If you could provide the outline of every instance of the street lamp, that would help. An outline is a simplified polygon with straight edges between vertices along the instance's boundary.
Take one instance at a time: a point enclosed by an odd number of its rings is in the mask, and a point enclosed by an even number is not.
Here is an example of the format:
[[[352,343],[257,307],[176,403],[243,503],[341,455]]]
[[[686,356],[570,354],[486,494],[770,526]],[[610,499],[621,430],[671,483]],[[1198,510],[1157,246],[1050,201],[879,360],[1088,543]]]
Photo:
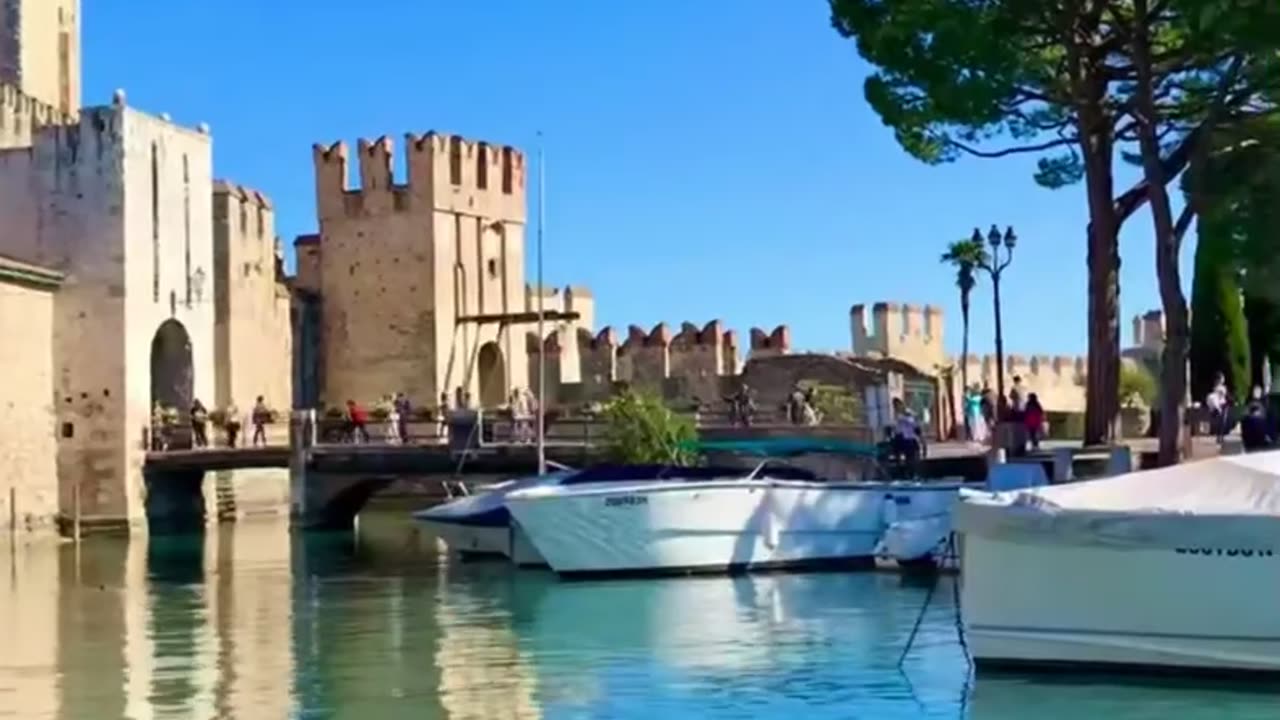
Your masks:
[[[1007,403],[1004,386],[1004,361],[1000,288],[1001,273],[1011,264],[1013,250],[1017,242],[1017,237],[1011,225],[1002,235],[996,226],[992,225],[985,239],[986,244],[990,246],[990,256],[978,265],[989,274],[992,280],[995,322],[995,338],[997,369],[997,401],[996,405],[997,421],[1003,421],[1005,413],[1004,409]],[[975,228],[971,241],[980,246],[985,242],[980,230]],[[1003,260],[1000,252],[1002,245],[1004,249]]]

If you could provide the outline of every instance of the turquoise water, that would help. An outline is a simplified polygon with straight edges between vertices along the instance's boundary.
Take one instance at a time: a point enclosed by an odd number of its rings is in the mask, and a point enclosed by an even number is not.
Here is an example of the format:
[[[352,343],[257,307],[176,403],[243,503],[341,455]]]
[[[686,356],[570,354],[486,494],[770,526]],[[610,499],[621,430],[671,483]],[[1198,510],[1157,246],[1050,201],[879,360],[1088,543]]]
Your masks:
[[[399,513],[366,515],[359,534],[292,536],[283,524],[254,522],[224,527],[201,538],[134,541],[95,540],[82,546],[6,551],[0,559],[0,717],[85,719],[220,718],[477,718],[805,718],[1112,719],[1280,718],[1280,697],[1256,691],[979,678],[967,694],[965,660],[956,639],[950,580],[943,580],[902,671],[895,666],[928,590],[885,574],[832,574],[564,583],[543,572],[513,572],[498,564],[443,564]]]

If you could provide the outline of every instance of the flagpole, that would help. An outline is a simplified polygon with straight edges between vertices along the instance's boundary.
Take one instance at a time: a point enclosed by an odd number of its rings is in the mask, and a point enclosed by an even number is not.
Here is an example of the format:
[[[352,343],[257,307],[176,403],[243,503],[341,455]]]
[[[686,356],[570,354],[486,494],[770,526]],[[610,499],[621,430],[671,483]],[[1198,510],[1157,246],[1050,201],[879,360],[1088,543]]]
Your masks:
[[[543,261],[543,242],[545,207],[545,171],[542,132],[538,130],[538,221],[536,235],[536,265],[538,357],[538,380],[536,430],[537,462],[538,476],[546,475],[545,424],[546,379],[544,314]]]

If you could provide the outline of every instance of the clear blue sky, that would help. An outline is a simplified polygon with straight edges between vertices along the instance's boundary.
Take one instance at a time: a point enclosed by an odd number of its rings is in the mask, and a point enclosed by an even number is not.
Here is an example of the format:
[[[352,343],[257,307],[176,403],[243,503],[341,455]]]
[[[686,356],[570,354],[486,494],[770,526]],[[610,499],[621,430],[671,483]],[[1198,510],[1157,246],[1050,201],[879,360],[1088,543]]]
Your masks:
[[[959,311],[952,271],[936,262],[945,243],[993,223],[1014,225],[1022,240],[1004,285],[1007,352],[1073,354],[1085,351],[1084,192],[1078,187],[1052,193],[1033,185],[1033,159],[969,160],[933,168],[907,157],[863,99],[862,81],[869,68],[830,27],[825,0],[656,0],[650,3],[490,0],[229,0],[175,3],[171,0],[83,0],[86,104],[105,104],[114,88],[126,88],[129,104],[188,125],[209,121],[213,129],[216,175],[267,191],[278,207],[278,231],[290,248],[295,235],[315,230],[311,143],[435,129],[524,147],[532,157],[536,130],[544,130],[548,160],[546,276],[549,283],[587,285],[595,292],[599,325],[722,320],[740,331],[788,323],[797,347],[848,349],[850,305],[886,299],[941,304],[948,314],[947,345],[959,351]],[[1122,306],[1126,344],[1131,315],[1157,306],[1149,212],[1133,217],[1123,237]],[[992,312],[988,287],[976,294],[973,351],[992,352]],[[530,239],[537,199],[530,195]]]

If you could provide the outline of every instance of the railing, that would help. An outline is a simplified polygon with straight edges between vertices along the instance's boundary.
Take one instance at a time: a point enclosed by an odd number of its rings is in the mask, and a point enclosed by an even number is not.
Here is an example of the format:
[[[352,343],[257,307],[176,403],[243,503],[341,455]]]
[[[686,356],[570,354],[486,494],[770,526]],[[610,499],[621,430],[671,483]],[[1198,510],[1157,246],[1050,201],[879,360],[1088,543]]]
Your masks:
[[[314,418],[314,445],[398,445],[427,446],[448,444],[449,424],[441,419],[416,417],[397,424],[381,417],[368,420],[361,432],[344,417],[310,410],[294,410],[291,414],[263,426],[265,441],[255,442],[255,427],[251,424],[239,426],[232,443],[232,433],[223,425],[206,424],[206,443],[197,447],[194,430],[188,421],[166,425],[158,424],[142,430],[142,446],[152,452],[242,449],[257,447],[290,447],[290,422],[305,423]],[[804,429],[855,434],[871,439],[871,434],[865,426],[830,423],[799,425],[791,423],[782,411],[757,411],[746,424],[727,411],[712,410],[684,413],[701,430],[753,428],[758,431],[793,432]],[[544,422],[544,438],[548,445],[590,446],[606,437],[603,418],[590,414],[564,415],[549,413]],[[508,411],[479,412],[479,445],[520,445],[535,443],[536,418],[515,421]]]

